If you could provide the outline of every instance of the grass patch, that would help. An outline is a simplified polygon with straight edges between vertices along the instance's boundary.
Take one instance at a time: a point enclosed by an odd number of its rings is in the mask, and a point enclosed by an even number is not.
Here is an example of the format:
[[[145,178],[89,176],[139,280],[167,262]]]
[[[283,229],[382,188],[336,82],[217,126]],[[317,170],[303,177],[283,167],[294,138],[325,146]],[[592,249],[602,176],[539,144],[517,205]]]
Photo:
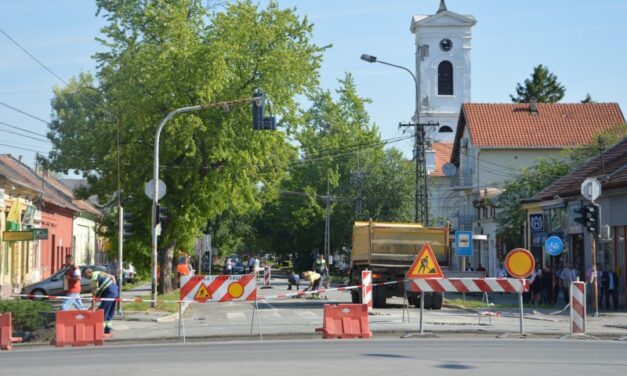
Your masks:
[[[452,305],[461,306],[465,308],[481,309],[485,309],[489,308],[492,309],[517,307],[517,305],[491,304],[489,307],[484,302],[477,300],[466,299],[465,301],[459,298],[457,299],[447,299],[445,298],[443,303]]]
[[[179,301],[179,290],[177,289],[170,293],[158,296],[157,307],[152,309],[150,302],[124,302],[123,307],[123,311],[131,311],[150,312],[157,311],[174,313],[178,312],[179,308],[179,303],[167,303],[163,301]],[[150,300],[152,295],[142,295],[141,298],[143,299]]]
[[[143,284],[151,282],[151,280],[149,279],[140,279],[142,280],[138,280],[134,283],[124,283],[122,287],[122,291],[128,291],[132,290],[137,287]]]

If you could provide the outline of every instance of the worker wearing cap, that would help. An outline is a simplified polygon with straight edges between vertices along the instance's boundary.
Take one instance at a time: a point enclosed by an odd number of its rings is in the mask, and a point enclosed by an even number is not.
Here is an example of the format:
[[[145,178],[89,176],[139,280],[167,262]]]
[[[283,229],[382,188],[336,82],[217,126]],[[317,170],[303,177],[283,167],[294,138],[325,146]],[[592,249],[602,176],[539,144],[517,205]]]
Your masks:
[[[320,274],[313,271],[305,271],[302,275],[304,281],[307,281],[310,285],[302,291],[305,291],[311,290],[313,291],[318,289],[321,277],[321,275]]]
[[[115,277],[104,272],[98,271],[93,271],[89,267],[85,271],[85,277],[90,279],[93,298],[91,308],[92,312],[96,310],[96,299],[107,299],[105,300],[101,300],[100,305],[98,308],[104,310],[105,322],[104,334],[110,334],[112,329],[112,323],[115,312],[115,299],[118,298],[118,288],[116,282]]]

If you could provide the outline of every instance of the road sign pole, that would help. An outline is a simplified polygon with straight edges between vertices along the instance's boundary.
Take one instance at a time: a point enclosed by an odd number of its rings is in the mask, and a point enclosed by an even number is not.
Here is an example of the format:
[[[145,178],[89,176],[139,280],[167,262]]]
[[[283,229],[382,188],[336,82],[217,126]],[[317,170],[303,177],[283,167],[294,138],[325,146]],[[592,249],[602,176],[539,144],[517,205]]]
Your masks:
[[[591,246],[592,260],[592,266],[593,288],[592,293],[593,297],[593,301],[594,317],[598,317],[599,314],[598,309],[598,272],[596,268],[597,261],[596,260],[596,233],[592,233],[592,242]]]
[[[524,327],[524,322],[523,317],[524,313],[523,306],[523,292],[524,288],[521,288],[520,292],[519,293],[519,304],[520,324],[520,334],[525,334]],[[523,285],[523,287],[525,282],[522,278],[520,281]]]
[[[425,293],[422,291],[421,290],[420,297],[420,324],[419,326],[421,335],[422,334],[424,334],[423,325],[424,305]]]

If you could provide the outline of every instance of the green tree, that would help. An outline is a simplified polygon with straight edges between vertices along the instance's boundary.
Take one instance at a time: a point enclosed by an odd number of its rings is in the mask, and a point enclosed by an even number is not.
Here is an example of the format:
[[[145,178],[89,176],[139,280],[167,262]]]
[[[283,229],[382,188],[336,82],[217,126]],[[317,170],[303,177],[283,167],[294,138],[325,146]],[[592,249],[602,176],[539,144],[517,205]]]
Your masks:
[[[582,101],[581,99],[581,103],[595,103],[592,98],[590,94],[588,93],[587,93],[585,98]]]
[[[371,121],[364,107],[368,100],[358,96],[352,77],[348,74],[340,83],[336,100],[329,91],[321,91],[311,98],[312,106],[302,117],[305,123],[295,137],[300,147],[301,158],[291,164],[276,200],[268,203],[261,212],[256,224],[260,247],[271,249],[285,255],[294,254],[306,263],[300,267],[306,267],[310,251],[323,251],[326,196],[328,189],[333,199],[331,203],[331,244],[333,250],[339,250],[343,246],[350,246],[353,221],[357,219],[394,220],[411,220],[413,204],[413,165],[406,162],[399,151],[394,149],[385,150],[377,128]],[[356,214],[356,203],[361,194],[362,211]],[[362,176],[363,184],[359,184],[358,176]]]
[[[281,10],[275,1],[262,9],[250,1],[232,2],[221,12],[205,8],[201,0],[97,0],[98,10],[108,21],[101,40],[106,50],[96,55],[98,66],[95,78],[87,74],[81,75],[62,88],[56,88],[52,103],[54,119],[49,134],[54,148],[49,157],[52,168],[62,171],[74,170],[87,178],[90,187],[83,194],[98,194],[102,201],[109,200],[117,188],[117,131],[120,137],[119,147],[121,186],[127,212],[134,213],[140,229],[131,245],[144,266],[149,264],[150,202],[143,193],[144,183],[152,178],[152,148],[156,126],[171,110],[190,105],[250,97],[256,88],[263,89],[272,101],[272,113],[282,119],[279,125],[289,134],[298,115],[296,95],[305,95],[317,86],[319,66],[324,49],[311,42],[312,25],[297,16],[293,10]],[[266,194],[258,188],[260,182],[270,191],[283,175],[284,170],[294,151],[283,132],[253,132],[251,125],[251,106],[246,104],[217,110],[208,110],[175,116],[161,134],[161,179],[166,183],[167,193],[161,203],[168,208],[170,220],[160,238],[161,272],[160,287],[167,292],[174,277],[172,270],[175,251],[189,249],[199,231],[228,211],[238,216],[260,209]]]
[[[557,81],[557,76],[549,71],[548,67],[541,64],[534,68],[531,78],[524,81],[524,85],[519,82],[516,87],[516,95],[510,95],[511,100],[516,103],[529,103],[531,98],[535,97],[538,103],[555,103],[560,101],[565,95],[565,88]]]

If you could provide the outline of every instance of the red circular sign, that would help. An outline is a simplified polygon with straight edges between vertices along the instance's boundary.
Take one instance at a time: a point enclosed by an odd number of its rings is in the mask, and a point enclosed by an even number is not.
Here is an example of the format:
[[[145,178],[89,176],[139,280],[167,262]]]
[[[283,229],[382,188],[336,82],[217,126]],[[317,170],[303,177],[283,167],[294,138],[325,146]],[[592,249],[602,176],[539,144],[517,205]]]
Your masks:
[[[528,250],[521,248],[516,248],[508,253],[505,260],[505,267],[507,271],[512,277],[519,278],[525,278],[532,274],[535,267],[535,260],[532,254]]]

